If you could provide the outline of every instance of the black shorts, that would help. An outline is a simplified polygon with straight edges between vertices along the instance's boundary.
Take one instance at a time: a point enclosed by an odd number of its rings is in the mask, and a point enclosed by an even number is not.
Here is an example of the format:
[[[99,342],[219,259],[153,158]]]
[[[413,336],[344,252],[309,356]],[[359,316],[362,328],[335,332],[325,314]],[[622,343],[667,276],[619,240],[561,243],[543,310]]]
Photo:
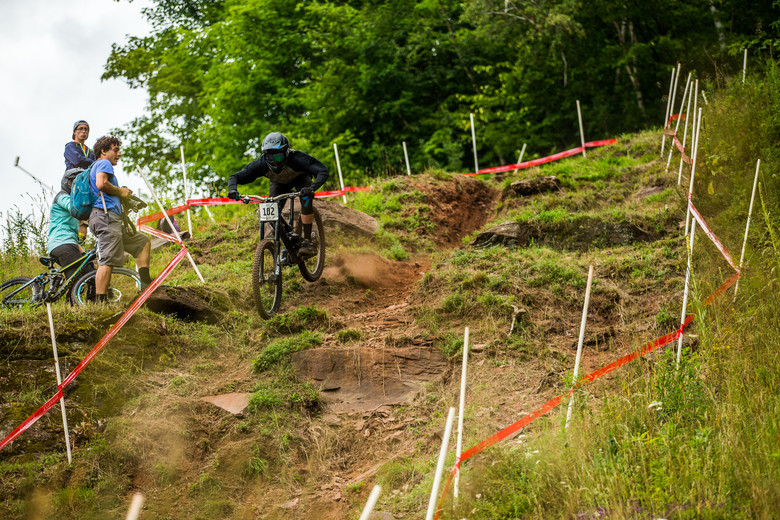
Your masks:
[[[57,264],[63,267],[67,266],[81,258],[84,254],[81,250],[78,244],[69,243],[58,246],[50,252],[50,256],[54,257]],[[65,278],[69,278],[78,268],[81,264],[77,264],[64,270]],[[92,262],[88,262],[80,271],[79,276],[94,270],[94,266]]]
[[[272,197],[287,193],[291,193],[294,188],[298,190],[304,187],[312,185],[312,179],[305,175],[302,175],[292,180],[292,182],[283,184],[272,182],[270,183],[269,194]],[[313,197],[301,197],[301,214],[305,215],[309,215],[313,214]],[[286,199],[280,202],[280,211],[285,207]]]

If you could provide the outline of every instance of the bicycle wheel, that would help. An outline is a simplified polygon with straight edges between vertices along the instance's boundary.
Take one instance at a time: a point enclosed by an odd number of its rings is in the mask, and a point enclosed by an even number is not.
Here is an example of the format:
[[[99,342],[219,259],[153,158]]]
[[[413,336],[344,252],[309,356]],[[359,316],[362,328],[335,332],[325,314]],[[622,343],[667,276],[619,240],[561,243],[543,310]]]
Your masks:
[[[310,282],[314,282],[318,280],[323,272],[325,261],[325,235],[321,217],[315,208],[312,216],[314,217],[311,237],[303,237],[310,239],[316,253],[298,264],[299,269],[303,278]],[[296,219],[294,231],[302,237],[303,235],[303,225],[299,214]]]
[[[266,320],[276,313],[280,306],[282,293],[282,282],[281,275],[275,275],[275,269],[277,260],[276,247],[273,240],[268,239],[260,241],[257,247],[254,259],[252,275],[252,284],[255,302],[259,314]]]
[[[3,282],[0,286],[0,301],[4,307],[20,307],[35,304],[41,296],[41,289],[38,283],[28,283],[32,280],[27,277],[16,277]]]
[[[141,285],[140,275],[136,271],[126,268],[113,268],[107,294],[107,299],[108,303],[126,305],[134,301],[140,291]],[[71,290],[71,298],[74,304],[79,305],[84,305],[94,300],[95,290],[95,278],[98,271],[92,271],[84,275],[75,282]]]

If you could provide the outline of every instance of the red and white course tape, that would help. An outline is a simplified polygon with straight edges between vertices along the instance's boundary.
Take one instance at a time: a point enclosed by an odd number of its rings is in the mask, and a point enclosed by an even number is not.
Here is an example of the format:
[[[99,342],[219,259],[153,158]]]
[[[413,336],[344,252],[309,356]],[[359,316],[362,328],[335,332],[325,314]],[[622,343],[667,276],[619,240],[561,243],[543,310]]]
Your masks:
[[[524,162],[491,168],[481,169],[476,172],[465,173],[462,175],[473,176],[495,173],[505,172],[510,170],[523,169],[555,161],[582,153],[585,148],[599,147],[613,144],[618,140],[613,138],[604,140],[588,142],[582,148],[582,146],[561,152],[548,156]]]
[[[462,463],[489,447],[510,437],[540,417],[546,414],[558,406],[578,388],[598,379],[609,373],[666,345],[679,338],[685,329],[694,320],[694,315],[688,315],[680,328],[653,341],[609,364],[581,378],[577,384],[566,393],[555,397],[518,421],[495,434],[462,453],[451,471],[441,495],[434,520],[438,519],[441,512],[441,504],[449,489],[455,474],[459,472]],[[715,298],[724,292],[738,280],[741,273],[737,272],[725,282],[705,300],[704,305],[710,305]]]

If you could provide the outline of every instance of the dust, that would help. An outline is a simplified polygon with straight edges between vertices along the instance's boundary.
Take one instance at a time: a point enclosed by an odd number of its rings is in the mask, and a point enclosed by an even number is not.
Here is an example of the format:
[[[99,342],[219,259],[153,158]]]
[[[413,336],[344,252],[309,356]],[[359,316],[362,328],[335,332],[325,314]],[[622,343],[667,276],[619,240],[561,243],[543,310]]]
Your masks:
[[[357,254],[342,254],[335,257],[324,271],[323,278],[334,281],[345,281],[352,282],[359,287],[365,289],[388,288],[408,285],[419,277],[421,267],[419,263],[409,263],[387,260],[375,254],[367,253],[359,253]]]

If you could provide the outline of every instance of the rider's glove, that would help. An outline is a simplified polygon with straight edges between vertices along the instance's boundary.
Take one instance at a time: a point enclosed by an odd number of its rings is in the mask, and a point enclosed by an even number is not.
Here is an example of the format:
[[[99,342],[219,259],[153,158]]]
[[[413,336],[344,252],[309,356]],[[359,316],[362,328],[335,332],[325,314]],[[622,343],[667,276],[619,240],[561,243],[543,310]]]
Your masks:
[[[313,197],[314,195],[314,189],[310,186],[305,186],[300,189],[300,195],[303,197]]]
[[[235,190],[232,190],[228,192],[228,198],[234,200],[238,200],[241,198],[240,197],[239,193]]]

